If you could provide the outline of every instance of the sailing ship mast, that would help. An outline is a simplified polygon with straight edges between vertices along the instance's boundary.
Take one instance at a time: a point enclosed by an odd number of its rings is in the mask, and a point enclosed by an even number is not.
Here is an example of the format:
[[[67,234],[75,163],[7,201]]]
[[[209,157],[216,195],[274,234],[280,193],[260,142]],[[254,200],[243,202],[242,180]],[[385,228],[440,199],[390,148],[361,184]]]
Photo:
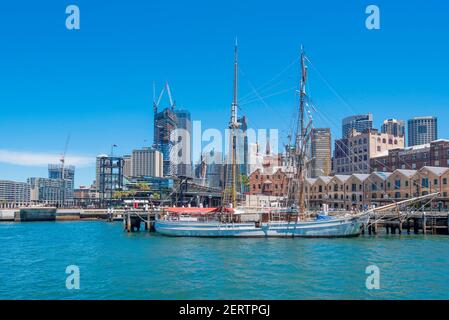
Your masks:
[[[234,53],[234,69],[233,92],[233,101],[231,107],[231,116],[228,128],[230,129],[231,143],[231,158],[232,162],[231,167],[231,178],[227,181],[231,180],[230,204],[232,204],[232,207],[235,208],[237,204],[237,198],[236,181],[237,177],[236,162],[236,150],[237,152],[236,143],[236,131],[239,126],[237,119],[238,97],[238,45],[237,38],[235,42]]]
[[[295,163],[297,167],[296,176],[296,187],[295,193],[297,193],[297,197],[296,197],[299,213],[303,214],[305,211],[305,174],[306,156],[307,130],[311,124],[305,125],[305,108],[306,92],[305,92],[307,77],[307,68],[305,65],[305,56],[303,48],[302,46],[300,59],[301,69],[301,76],[299,90],[300,99],[297,129],[295,140],[294,154],[296,159]]]

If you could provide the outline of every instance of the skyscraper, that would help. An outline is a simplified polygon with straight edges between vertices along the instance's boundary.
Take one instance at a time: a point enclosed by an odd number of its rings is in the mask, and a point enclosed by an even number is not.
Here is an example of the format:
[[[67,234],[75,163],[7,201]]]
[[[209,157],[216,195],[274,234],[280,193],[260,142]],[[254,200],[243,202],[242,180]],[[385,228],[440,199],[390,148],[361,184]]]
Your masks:
[[[342,138],[348,138],[350,135],[353,129],[361,133],[368,129],[372,129],[373,127],[373,117],[371,113],[367,113],[369,114],[355,115],[347,117],[342,120]]]
[[[175,113],[172,108],[165,108],[161,112],[154,114],[154,145],[157,150],[162,153],[163,157],[163,172],[164,176],[172,176],[176,174],[177,168],[174,164],[174,157],[177,156],[172,154],[172,150],[174,146],[174,141],[171,140],[171,136],[173,131],[177,128],[177,117]]]
[[[415,117],[409,120],[408,121],[408,145],[411,146],[426,144],[438,139],[437,118],[432,116],[427,116],[423,117]]]
[[[397,137],[401,136],[405,137],[405,120],[387,119],[383,122],[381,129],[381,132],[384,133],[390,134]]]
[[[312,158],[311,165],[311,177],[328,176],[331,171],[331,133],[329,128],[313,128],[311,134],[311,154]]]
[[[191,116],[189,110],[182,110],[176,109],[175,112],[177,129],[185,130],[182,134],[177,137],[177,143],[182,143],[182,147],[179,151],[177,156],[180,161],[177,165],[177,175],[182,176],[192,176],[192,149],[193,151],[192,142],[192,129]]]

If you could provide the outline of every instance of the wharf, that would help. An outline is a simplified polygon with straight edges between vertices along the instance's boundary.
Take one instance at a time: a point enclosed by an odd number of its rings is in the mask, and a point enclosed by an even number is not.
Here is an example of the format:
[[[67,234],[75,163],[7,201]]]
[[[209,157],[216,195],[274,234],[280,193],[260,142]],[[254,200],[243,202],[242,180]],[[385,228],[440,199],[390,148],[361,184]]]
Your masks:
[[[366,231],[370,234],[378,234],[381,228],[384,228],[386,234],[401,234],[405,231],[408,235],[413,231],[414,234],[440,234],[449,235],[449,212],[437,211],[431,211],[427,212],[417,212],[413,213],[395,212],[390,212],[379,214],[374,213],[370,215],[370,223],[361,230],[363,235]]]

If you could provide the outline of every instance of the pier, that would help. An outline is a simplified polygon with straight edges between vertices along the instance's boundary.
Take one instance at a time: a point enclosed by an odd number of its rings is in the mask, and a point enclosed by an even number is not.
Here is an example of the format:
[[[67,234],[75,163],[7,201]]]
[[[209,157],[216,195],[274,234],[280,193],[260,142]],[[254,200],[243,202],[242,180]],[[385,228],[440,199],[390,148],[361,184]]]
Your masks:
[[[442,235],[449,235],[449,212],[439,212],[432,211],[428,212],[419,212],[408,214],[404,216],[395,212],[379,214],[371,214],[369,224],[362,229],[362,234],[366,233],[376,235],[383,229],[386,234],[400,234],[404,233]]]
[[[141,225],[143,222],[145,231],[151,232],[155,231],[154,225],[156,214],[160,212],[153,211],[137,210],[132,211],[128,211],[124,212],[123,217],[124,229],[128,232],[133,232],[141,230]],[[111,215],[110,221],[114,219],[114,215]]]

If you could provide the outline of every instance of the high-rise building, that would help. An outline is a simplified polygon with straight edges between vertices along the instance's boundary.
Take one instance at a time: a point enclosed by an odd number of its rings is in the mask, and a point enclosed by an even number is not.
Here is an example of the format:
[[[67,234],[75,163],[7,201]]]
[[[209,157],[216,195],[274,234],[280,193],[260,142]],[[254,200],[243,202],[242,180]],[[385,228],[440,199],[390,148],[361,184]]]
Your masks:
[[[404,137],[396,137],[392,135],[384,133],[380,133],[374,129],[372,130],[367,130],[362,133],[354,131],[351,137],[343,139],[335,140],[335,144],[333,162],[333,170],[335,174],[371,173],[370,160],[371,159],[387,152],[388,150],[393,149],[404,148]]]
[[[179,163],[177,165],[177,170],[176,174],[179,176],[192,176],[192,155],[193,147],[192,143],[193,139],[192,134],[192,129],[191,116],[188,110],[175,109],[176,123],[177,129],[181,129],[180,134],[177,138],[177,143],[182,143],[181,147],[177,155],[174,155],[179,159]]]
[[[55,179],[35,177],[30,177],[32,178],[28,178],[28,183],[30,187],[30,201],[33,203],[42,203],[57,206],[63,206],[68,204],[68,201],[66,197],[66,191],[70,188],[71,180]]]
[[[367,113],[369,114],[355,115],[347,117],[342,120],[342,138],[348,138],[351,134],[354,128],[357,132],[363,132],[368,129],[372,129],[373,127],[373,117],[371,113]]]
[[[150,148],[144,148],[139,150],[132,150],[132,177],[143,177],[147,176],[152,177],[163,177],[163,158],[162,153],[154,149]]]
[[[30,202],[30,189],[28,184],[23,182],[10,181],[6,180],[0,180],[0,207],[2,204],[15,206],[16,205],[21,205],[26,204]]]
[[[424,117],[415,117],[409,120],[408,121],[408,146],[412,146],[425,144],[429,143],[438,139],[437,118],[432,116],[426,116]]]
[[[154,114],[154,145],[157,150],[162,153],[163,157],[163,172],[164,176],[171,176],[175,175],[178,167],[174,165],[175,161],[174,157],[178,155],[173,155],[172,150],[174,146],[174,142],[171,137],[173,132],[177,127],[177,117],[175,113],[172,108],[166,108],[160,112]]]
[[[64,193],[63,192],[64,203],[68,204],[72,204],[74,200],[74,187],[75,167],[66,165],[62,168],[62,164],[48,164],[48,179],[62,179],[66,181],[66,189]]]
[[[331,133],[329,128],[313,128],[311,134],[311,177],[328,176],[331,171]]]
[[[390,134],[396,136],[396,137],[401,136],[405,137],[405,122],[404,120],[390,119],[386,119],[383,123],[381,128],[381,132],[384,133]]]
[[[124,155],[123,158],[123,176],[127,178],[130,178],[132,175],[132,156],[130,155]]]

